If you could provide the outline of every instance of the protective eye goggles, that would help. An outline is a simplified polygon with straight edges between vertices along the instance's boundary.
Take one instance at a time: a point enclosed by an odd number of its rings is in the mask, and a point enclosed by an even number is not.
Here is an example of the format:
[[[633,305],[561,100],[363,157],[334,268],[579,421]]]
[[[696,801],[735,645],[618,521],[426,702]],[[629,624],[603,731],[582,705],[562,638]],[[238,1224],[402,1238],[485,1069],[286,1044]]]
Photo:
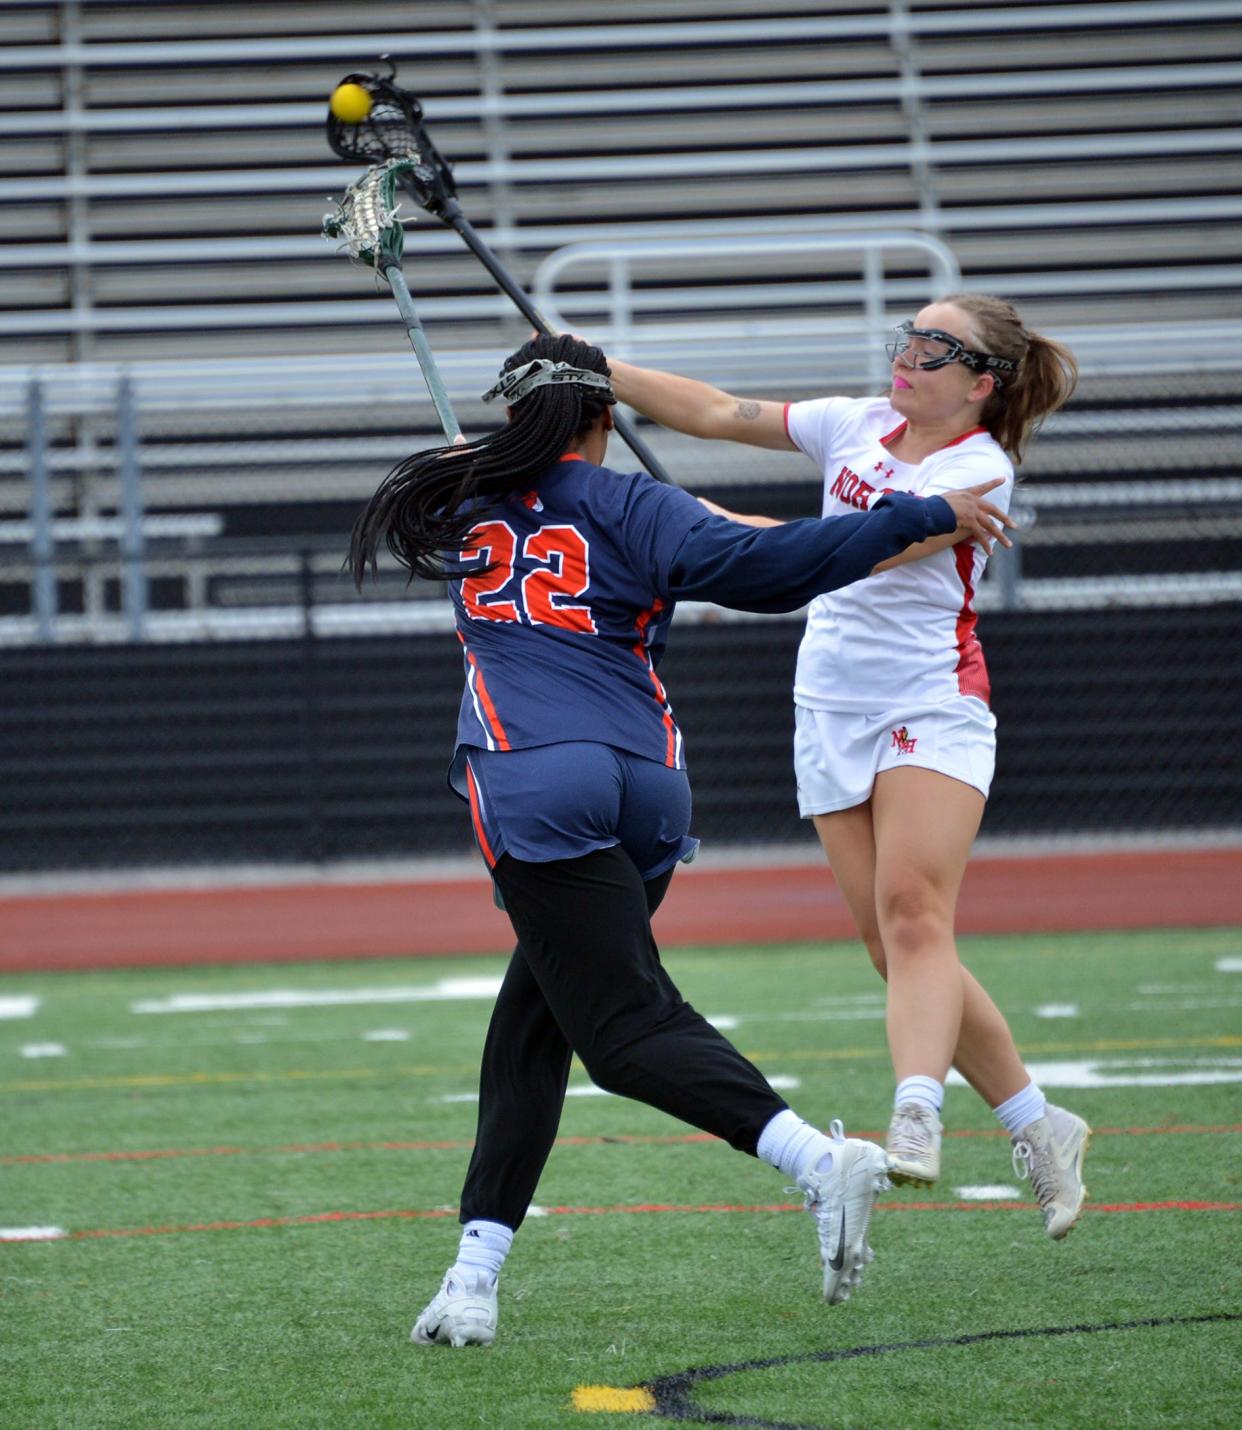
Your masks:
[[[907,367],[933,371],[954,362],[960,362],[975,372],[987,372],[993,375],[997,389],[1003,386],[1001,374],[1012,374],[1017,368],[1017,362],[966,348],[963,343],[951,334],[939,329],[917,327],[908,321],[899,324],[895,330],[896,337],[885,346],[891,360],[899,360]]]
[[[502,375],[499,381],[482,396],[482,401],[488,403],[499,397],[512,405],[540,386],[560,384],[575,384],[595,390],[600,394],[603,400],[611,404],[617,402],[609,379],[602,374],[561,362],[555,363],[547,359],[536,359]]]

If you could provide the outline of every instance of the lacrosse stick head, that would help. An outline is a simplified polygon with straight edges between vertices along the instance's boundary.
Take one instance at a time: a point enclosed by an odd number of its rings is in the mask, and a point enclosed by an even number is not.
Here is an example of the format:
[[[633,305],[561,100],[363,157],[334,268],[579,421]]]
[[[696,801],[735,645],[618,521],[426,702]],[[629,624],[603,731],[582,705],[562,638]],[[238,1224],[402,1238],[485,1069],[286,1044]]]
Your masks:
[[[326,130],[329,145],[340,158],[376,165],[392,160],[408,160],[410,167],[402,174],[401,185],[421,207],[439,218],[456,208],[456,188],[451,169],[426,132],[421,103],[408,91],[395,82],[395,69],[389,63],[392,74],[350,73],[339,84],[355,84],[366,90],[372,102],[368,115],[357,123],[342,122],[329,108]]]
[[[347,253],[352,260],[383,272],[391,264],[399,264],[403,253],[403,226],[398,214],[399,202],[396,198],[396,188],[404,172],[413,167],[411,159],[397,159],[376,164],[348,187],[336,206],[336,211],[325,216],[322,231],[324,237],[337,242],[339,249]]]

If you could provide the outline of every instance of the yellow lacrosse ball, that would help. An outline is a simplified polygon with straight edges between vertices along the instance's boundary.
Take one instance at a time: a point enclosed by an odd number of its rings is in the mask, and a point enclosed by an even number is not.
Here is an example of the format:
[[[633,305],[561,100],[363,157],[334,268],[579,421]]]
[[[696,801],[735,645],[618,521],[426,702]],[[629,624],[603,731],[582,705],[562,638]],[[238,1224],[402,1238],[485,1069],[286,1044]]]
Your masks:
[[[329,100],[329,106],[332,114],[344,124],[359,124],[367,118],[372,108],[372,99],[366,88],[354,82],[347,82],[339,85],[332,93]]]

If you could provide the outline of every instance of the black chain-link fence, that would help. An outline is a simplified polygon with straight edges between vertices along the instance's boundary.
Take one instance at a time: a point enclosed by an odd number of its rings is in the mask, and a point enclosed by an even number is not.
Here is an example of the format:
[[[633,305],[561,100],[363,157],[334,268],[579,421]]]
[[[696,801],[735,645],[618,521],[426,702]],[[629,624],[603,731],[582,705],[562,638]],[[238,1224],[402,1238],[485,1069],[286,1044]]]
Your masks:
[[[264,861],[318,861],[466,853],[471,843],[465,810],[444,784],[461,681],[457,642],[439,635],[86,648],[32,648],[0,654],[4,688],[0,869],[19,870]],[[998,771],[983,830],[994,835],[1123,834],[1213,830],[1242,823],[1242,745],[1237,736],[1240,603],[1209,606],[1077,613],[1071,635],[1061,613],[996,613],[984,625],[1000,731]],[[809,837],[794,810],[789,692],[799,621],[688,626],[675,634],[664,670],[683,730],[695,789],[695,831],[710,844],[786,843]]]
[[[67,397],[35,376],[0,424],[6,478],[0,492],[0,871],[287,861],[314,862],[468,853],[469,823],[445,784],[462,673],[443,592],[406,586],[395,567],[359,597],[340,568],[357,505],[398,451],[430,444],[430,433],[304,430],[304,420],[266,407],[241,431],[223,408],[200,432],[151,401],[151,382],[120,375]],[[998,767],[983,833],[997,836],[1126,835],[1242,829],[1242,761],[1235,726],[1242,699],[1242,375],[1222,361],[1207,370],[1094,372],[1034,445],[1015,499],[1025,518],[1017,551],[996,553],[976,599],[1000,728]],[[663,672],[684,732],[695,792],[697,833],[710,844],[786,844],[811,837],[795,814],[790,691],[800,619],[733,620],[708,608],[679,616]],[[792,517],[818,514],[821,498],[815,470],[799,455],[700,442],[644,428],[668,466],[692,490],[736,510]],[[345,451],[351,468],[345,492],[335,474]],[[618,442],[609,455],[623,469],[634,461]]]

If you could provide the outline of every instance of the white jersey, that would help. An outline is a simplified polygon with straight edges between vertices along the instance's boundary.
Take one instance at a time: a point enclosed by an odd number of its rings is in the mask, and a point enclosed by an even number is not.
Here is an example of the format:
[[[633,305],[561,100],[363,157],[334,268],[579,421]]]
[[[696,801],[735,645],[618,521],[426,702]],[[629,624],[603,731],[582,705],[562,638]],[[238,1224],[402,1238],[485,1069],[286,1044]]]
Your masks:
[[[869,710],[938,705],[966,694],[988,702],[989,681],[975,626],[974,598],[987,558],[976,542],[968,541],[817,597],[810,605],[806,630],[800,647],[794,689],[795,703],[812,709]],[[987,430],[977,427],[915,465],[891,457],[883,440],[896,438],[906,424],[887,400],[832,397],[789,404],[785,410],[786,432],[797,447],[820,465],[824,473],[823,516],[866,510],[887,489],[927,496],[954,491],[1001,476],[1007,483],[988,494],[988,500],[1007,512],[1013,489],[1014,467]]]

